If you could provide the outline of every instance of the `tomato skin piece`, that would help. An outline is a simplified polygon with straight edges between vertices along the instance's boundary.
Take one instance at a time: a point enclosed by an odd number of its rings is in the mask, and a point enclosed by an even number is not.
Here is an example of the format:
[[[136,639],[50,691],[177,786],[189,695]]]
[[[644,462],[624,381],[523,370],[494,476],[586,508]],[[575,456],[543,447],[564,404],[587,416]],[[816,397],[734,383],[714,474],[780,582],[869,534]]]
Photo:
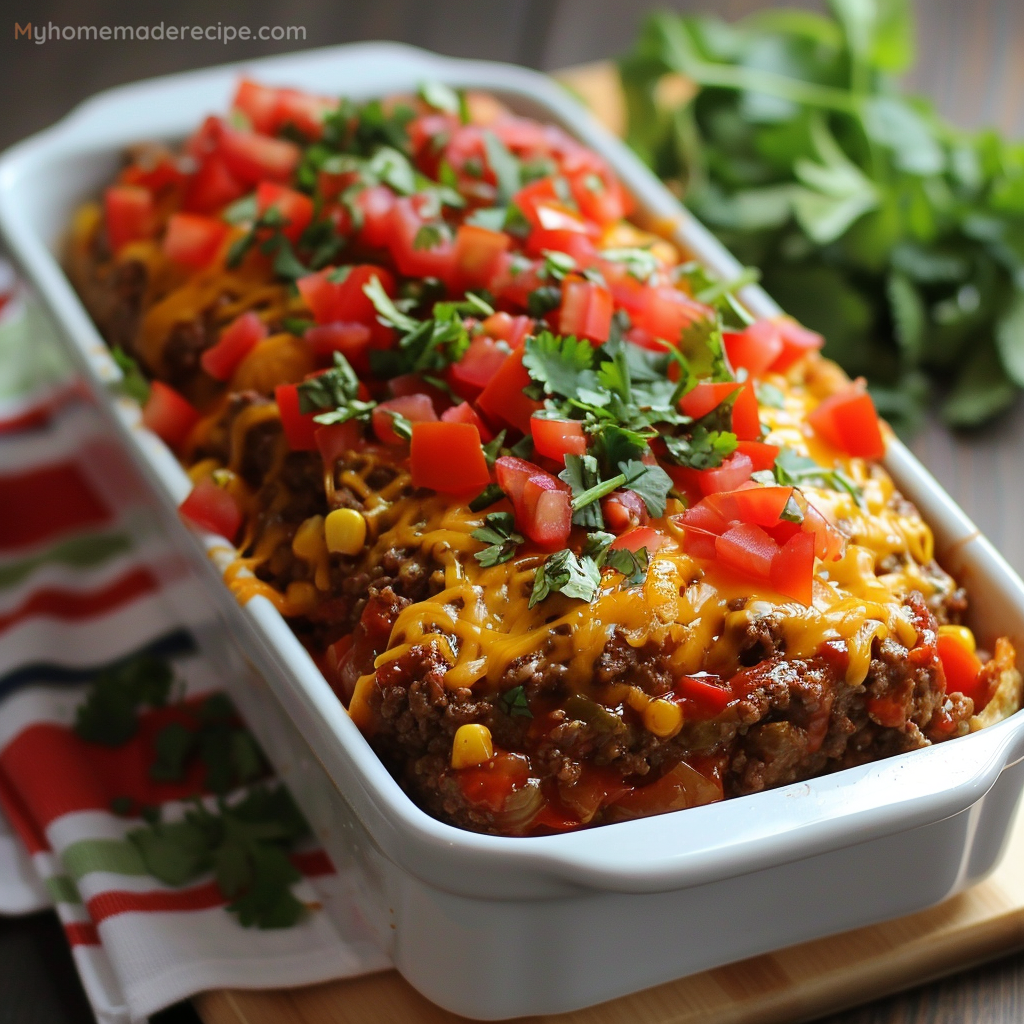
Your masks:
[[[259,342],[268,336],[267,327],[257,314],[251,310],[238,317],[222,331],[218,340],[213,346],[205,350],[200,358],[200,365],[207,374],[218,381],[227,381],[240,363]]]
[[[437,421],[438,418],[432,400],[425,394],[420,393],[399,396],[380,403],[374,408],[371,417],[371,423],[375,434],[382,443],[392,445],[402,445],[407,443],[406,439],[397,434],[393,429],[394,417],[389,413],[393,412],[405,417],[412,423]]]
[[[731,421],[732,429],[738,440],[760,440],[761,432],[756,394],[751,383],[723,382],[719,383],[702,381],[680,398],[679,407],[683,413],[696,419],[704,416],[738,391],[733,404]]]
[[[493,435],[469,402],[464,401],[443,411],[440,418],[444,422],[472,424],[478,431],[481,440],[485,443],[493,439]]]
[[[490,481],[491,477],[481,445],[480,435],[476,427],[468,423],[436,421],[413,423],[410,457],[412,480],[414,487],[425,487],[444,493],[460,494],[483,489]]]
[[[605,342],[609,335],[614,306],[611,292],[606,288],[575,275],[566,275],[562,287],[562,301],[559,313],[559,332],[564,335],[573,335],[597,342]]]
[[[253,186],[264,180],[283,183],[288,181],[299,162],[301,151],[294,143],[255,132],[238,131],[223,125],[221,129],[218,150],[231,174],[242,183]]]
[[[448,375],[450,386],[462,399],[473,400],[478,396],[501,368],[509,354],[507,348],[485,335],[481,335],[472,341],[463,357],[449,368]]]
[[[175,213],[169,218],[162,246],[164,252],[173,262],[193,270],[201,270],[213,262],[220,252],[230,230],[227,224],[214,218],[188,213]]]
[[[291,450],[312,451],[317,449],[315,434],[319,426],[314,420],[315,413],[301,413],[297,384],[286,384],[275,387],[275,401],[278,407],[284,432]]]
[[[753,524],[740,523],[730,525],[722,536],[717,538],[715,544],[717,556],[721,563],[743,574],[766,582],[770,580],[772,562],[779,549],[778,543],[761,527]]]
[[[752,377],[761,376],[774,364],[783,351],[784,343],[777,324],[770,320],[758,320],[748,326],[742,332],[724,332],[723,337],[727,356],[730,364],[734,369],[745,368]]]
[[[825,399],[808,416],[808,421],[817,434],[830,444],[849,455],[866,459],[881,459],[885,453],[885,443],[873,401],[860,382],[856,382],[849,387]]]
[[[721,685],[721,681],[718,676],[684,675],[677,682],[674,689],[675,695],[684,702],[686,717],[699,721],[716,717],[733,701],[734,695],[729,687]],[[708,681],[713,679],[717,682]]]
[[[566,454],[581,455],[586,454],[587,442],[581,421],[571,420],[549,419],[535,413],[531,418],[531,429],[536,453],[564,464]]]
[[[105,221],[108,241],[112,252],[116,255],[127,244],[152,237],[155,225],[155,206],[152,194],[145,188],[135,185],[115,185],[106,189],[104,195]]]
[[[511,247],[512,238],[503,231],[494,231],[477,225],[463,224],[457,230],[455,242],[455,256],[460,286],[466,289],[484,287],[489,283],[496,269],[499,257]]]
[[[806,606],[811,606],[813,591],[814,549],[814,537],[808,533],[798,532],[783,544],[773,558],[769,574],[771,586],[780,593],[797,601]]]
[[[182,201],[182,212],[205,214],[217,213],[225,206],[241,197],[245,192],[245,187],[232,175],[223,159],[214,153],[203,160],[196,172],[189,178]]]
[[[142,424],[156,434],[172,448],[179,448],[200,418],[200,413],[179,393],[169,386],[158,380],[153,380],[150,387],[150,394],[142,412]]]
[[[780,334],[783,345],[782,351],[770,367],[772,371],[782,373],[789,369],[796,361],[810,352],[820,350],[824,344],[824,338],[819,334],[804,327],[791,317],[779,316],[773,321]]]
[[[360,240],[366,245],[376,248],[386,248],[391,228],[391,212],[396,200],[395,193],[385,185],[377,185],[357,193],[353,203],[363,214],[363,224],[359,233]]]
[[[975,712],[980,711],[988,699],[988,694],[981,691],[980,676],[982,664],[979,658],[955,637],[939,633],[936,645],[938,656],[942,664],[946,680],[946,693],[959,692],[975,701]]]
[[[199,481],[179,507],[179,512],[182,517],[199,528],[223,537],[233,543],[237,536],[242,520],[242,514],[234,497],[225,489],[217,485],[211,478],[207,477]]]
[[[502,425],[514,428],[525,434],[530,432],[532,414],[542,408],[542,403],[529,398],[522,392],[532,381],[523,363],[523,349],[519,348],[510,354],[480,394],[476,401],[477,409],[483,413],[489,423]]]
[[[615,550],[624,549],[635,553],[642,548],[646,548],[649,554],[653,554],[669,541],[665,534],[649,526],[639,526],[620,534],[611,544],[609,548]]]
[[[271,181],[262,181],[257,187],[256,194],[257,210],[261,216],[272,208],[283,216],[285,223],[280,230],[291,242],[295,243],[312,220],[314,210],[313,201],[309,196]]]

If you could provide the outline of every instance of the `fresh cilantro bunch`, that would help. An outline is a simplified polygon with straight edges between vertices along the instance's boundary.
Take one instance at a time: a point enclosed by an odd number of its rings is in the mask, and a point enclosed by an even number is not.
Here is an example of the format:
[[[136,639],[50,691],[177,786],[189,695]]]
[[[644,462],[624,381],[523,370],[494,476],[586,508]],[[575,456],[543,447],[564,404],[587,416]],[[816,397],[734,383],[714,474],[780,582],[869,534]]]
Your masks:
[[[1024,379],[1024,150],[989,131],[972,136],[941,120],[926,100],[901,94],[893,80],[912,65],[914,30],[910,0],[829,0],[830,16],[789,9],[766,10],[734,24],[706,16],[653,15],[619,66],[629,109],[629,142],[644,160],[683,195],[686,203],[743,262],[762,268],[764,286],[785,310],[827,338],[825,352],[853,375],[866,375],[880,411],[902,428],[912,428],[940,388],[942,417],[952,426],[978,425],[1009,407]]]

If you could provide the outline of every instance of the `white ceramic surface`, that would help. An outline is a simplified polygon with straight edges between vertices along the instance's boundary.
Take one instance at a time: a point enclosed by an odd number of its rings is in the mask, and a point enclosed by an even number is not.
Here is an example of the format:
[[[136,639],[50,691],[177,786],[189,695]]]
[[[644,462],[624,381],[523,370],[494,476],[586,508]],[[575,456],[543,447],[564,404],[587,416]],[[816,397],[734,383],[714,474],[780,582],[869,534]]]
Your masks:
[[[162,518],[205,579],[225,630],[203,638],[229,671],[234,665],[252,684],[235,695],[252,709],[255,729],[335,859],[360,869],[359,905],[404,975],[432,1000],[463,1015],[492,1018],[570,1010],[756,953],[924,908],[972,884],[991,870],[1001,852],[1024,772],[1024,713],[971,737],[754,796],[568,835],[515,839],[470,834],[432,819],[412,804],[381,765],[287,625],[264,598],[239,607],[217,577],[223,540],[190,536],[173,511],[189,485],[173,454],[137,424],[138,408],[106,394],[119,373],[59,264],[60,241],[73,210],[110,180],[124,145],[149,138],[181,139],[209,112],[224,111],[242,68],[265,82],[360,98],[410,90],[426,77],[494,91],[519,112],[561,124],[607,159],[646,211],[678,223],[677,239],[720,275],[733,277],[740,267],[635,158],[559,86],[540,74],[505,65],[447,59],[395,44],[358,44],[151,80],[98,95],[50,129],[8,150],[0,161],[0,226],[11,251],[59,321],[85,373],[152,489]],[[940,558],[970,588],[974,622],[985,639],[1004,633],[1024,650],[1024,584],[906,449],[896,441],[885,460],[902,489],[934,525]],[[750,286],[742,296],[755,313],[777,310],[763,291]]]

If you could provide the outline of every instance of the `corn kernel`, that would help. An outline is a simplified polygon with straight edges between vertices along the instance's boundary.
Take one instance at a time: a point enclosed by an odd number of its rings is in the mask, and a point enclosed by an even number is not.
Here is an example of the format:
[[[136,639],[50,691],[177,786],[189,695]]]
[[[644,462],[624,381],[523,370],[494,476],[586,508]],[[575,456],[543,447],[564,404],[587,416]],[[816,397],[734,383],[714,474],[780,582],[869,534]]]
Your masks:
[[[682,727],[683,717],[681,708],[673,702],[662,699],[655,699],[648,704],[643,713],[643,720],[645,728],[654,735],[664,739],[673,736]]]
[[[490,731],[486,726],[476,723],[468,723],[459,727],[454,737],[451,759],[451,766],[456,769],[470,767],[481,764],[491,759],[494,753],[492,737]]]
[[[285,614],[293,616],[307,614],[315,608],[318,600],[316,588],[312,583],[305,581],[293,581],[287,585],[285,596],[288,607]]]
[[[328,550],[334,553],[350,555],[358,554],[364,548],[367,532],[366,521],[361,513],[353,509],[336,509],[328,514],[325,520],[325,533]]]
[[[960,625],[941,625],[938,629],[938,635],[943,636],[949,636],[956,639],[960,643],[969,651],[973,653],[976,651],[976,641],[973,633],[968,627]]]

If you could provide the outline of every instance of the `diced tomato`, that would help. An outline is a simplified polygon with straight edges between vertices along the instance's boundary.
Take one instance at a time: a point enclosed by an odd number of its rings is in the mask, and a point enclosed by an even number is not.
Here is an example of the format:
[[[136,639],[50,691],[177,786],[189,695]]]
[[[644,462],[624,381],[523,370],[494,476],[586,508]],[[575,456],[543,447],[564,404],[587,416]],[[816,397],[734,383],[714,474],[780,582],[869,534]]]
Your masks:
[[[484,334],[492,338],[506,341],[512,349],[519,348],[527,337],[534,331],[535,327],[533,319],[527,316],[512,316],[505,312],[497,312],[483,321],[481,327]]]
[[[158,380],[154,380],[151,384],[149,396],[142,413],[142,424],[156,434],[172,448],[177,448],[183,443],[200,418],[200,414],[184,397],[171,387]]]
[[[386,294],[393,296],[396,292],[394,276],[385,268],[370,264],[360,264],[346,269],[328,268],[298,279],[295,284],[318,324],[357,322],[367,325],[370,329],[374,347],[386,347],[394,337],[394,332],[378,321],[375,307],[364,291],[364,286],[377,276]]]
[[[542,408],[542,403],[529,398],[522,392],[532,381],[522,361],[523,349],[519,348],[510,354],[476,400],[477,407],[491,423],[512,427],[525,434],[530,432],[532,414]]]
[[[881,459],[885,453],[885,443],[873,401],[861,382],[854,382],[851,386],[825,399],[808,415],[808,421],[817,434],[833,446],[851,456],[869,459]]]
[[[232,102],[232,109],[240,111],[245,114],[254,131],[266,134],[273,134],[278,128],[277,113],[279,101],[279,89],[265,86],[243,77],[240,82]]]
[[[426,395],[431,401],[436,411],[448,408],[451,404],[451,397],[448,392],[430,382],[418,373],[412,372],[391,378],[387,383],[388,394],[392,397],[401,397],[415,394]]]
[[[635,527],[645,525],[649,518],[648,510],[641,496],[634,491],[614,491],[601,500],[601,509],[606,529],[616,534],[621,534]]]
[[[824,338],[819,334],[804,327],[790,317],[783,316],[775,318],[774,322],[779,332],[783,345],[782,351],[769,368],[776,372],[785,372],[800,358],[809,352],[821,349],[824,344]]]
[[[148,165],[137,163],[129,165],[121,174],[119,184],[136,185],[147,189],[155,195],[165,189],[182,184],[188,177],[179,167],[176,161],[169,157],[163,157]]]
[[[613,297],[608,289],[571,273],[565,277],[562,287],[562,302],[559,314],[559,332],[564,335],[573,335],[599,342],[605,342],[609,335],[613,310]]]
[[[246,191],[245,186],[232,175],[223,159],[214,153],[204,159],[197,170],[189,179],[182,202],[182,211],[203,214],[210,214],[218,212],[226,205],[240,198]]]
[[[695,419],[699,419],[716,408],[724,401],[738,391],[733,404],[731,422],[733,431],[740,440],[759,440],[761,433],[756,395],[751,383],[724,382],[720,383],[702,381],[683,396],[679,404],[681,411]]]
[[[731,491],[712,494],[703,500],[702,504],[712,507],[726,520],[771,527],[778,523],[781,515],[793,494],[793,488],[782,486],[750,486]]]
[[[536,452],[541,455],[564,463],[566,454],[582,455],[586,452],[587,442],[581,421],[575,420],[550,419],[535,413],[531,418],[531,431]]]
[[[374,248],[384,248],[388,243],[391,230],[391,212],[396,200],[394,192],[385,185],[377,185],[358,192],[353,200],[354,204],[362,214],[363,222],[360,232],[360,238],[363,243]]]
[[[281,419],[283,429],[290,448],[294,450],[311,451],[317,448],[315,434],[319,426],[314,419],[315,413],[301,413],[297,384],[286,384],[275,387],[275,399]]]
[[[325,467],[330,468],[347,452],[360,450],[365,447],[363,428],[359,421],[352,419],[340,423],[318,426],[314,432],[314,442],[322,457]]]
[[[814,540],[812,535],[802,532],[795,534],[781,546],[773,559],[769,575],[770,583],[775,590],[807,606],[811,605],[813,592]]]
[[[261,216],[272,208],[284,218],[284,224],[280,230],[291,242],[296,242],[312,220],[314,210],[312,198],[304,194],[270,181],[259,182],[256,192],[257,210]]]
[[[547,550],[557,550],[565,545],[571,530],[572,509],[570,492],[568,486],[533,463],[511,456],[501,456],[494,465],[498,484],[513,504],[517,525],[527,537]]]
[[[980,711],[988,697],[979,684],[982,664],[977,655],[955,636],[939,633],[937,640],[937,653],[942,664],[946,680],[946,693],[959,692],[975,701],[975,711]]]
[[[685,675],[680,678],[674,689],[676,696],[684,701],[686,717],[699,721],[717,717],[734,699],[733,691],[723,684],[718,676],[701,674],[699,675]]]
[[[846,538],[834,527],[828,521],[816,507],[806,500],[800,492],[796,491],[794,495],[804,514],[804,519],[801,525],[802,531],[813,535],[815,541],[814,550],[815,556],[826,561],[840,558],[845,548]]]
[[[584,217],[603,226],[616,223],[625,216],[627,202],[623,190],[606,167],[598,166],[595,161],[595,166],[580,168],[567,176],[573,198]]]
[[[242,520],[242,515],[236,500],[226,489],[219,486],[208,476],[198,482],[179,508],[180,515],[203,530],[219,535],[232,542],[235,540]]]
[[[571,256],[579,266],[588,267],[596,261],[597,249],[591,236],[574,230],[550,230],[536,229],[531,232],[524,246],[524,251],[527,255],[543,258],[548,251],[560,252]]]
[[[478,492],[490,482],[490,472],[482,450],[480,434],[472,423],[442,422],[418,422],[413,424],[410,458],[411,473],[413,485],[447,493]]]
[[[240,363],[259,342],[268,336],[267,326],[254,311],[248,311],[237,318],[221,332],[219,339],[213,346],[203,352],[200,363],[204,371],[210,376],[219,381],[227,381]]]
[[[205,118],[201,125],[185,142],[184,149],[187,154],[200,162],[217,149],[225,126],[222,119],[212,115]]]
[[[155,227],[155,207],[153,197],[149,190],[137,185],[116,185],[107,188],[104,194],[104,203],[107,237],[111,250],[115,255],[127,244],[152,237]]]
[[[415,161],[419,169],[429,176],[436,178],[440,159],[446,144],[460,127],[460,120],[456,115],[433,111],[413,119],[406,127]]]
[[[387,244],[393,259],[402,275],[412,277],[434,277],[449,285],[454,282],[456,275],[456,252],[454,240],[442,234],[447,229],[437,221],[430,222],[419,213],[423,205],[422,196],[407,196],[396,200],[390,214],[390,228]],[[436,244],[424,242],[420,231],[427,226],[437,227],[442,233]]]
[[[457,230],[455,244],[455,261],[457,266],[460,286],[469,289],[483,287],[489,283],[497,267],[498,259],[502,253],[508,250],[511,244],[511,237],[503,231],[495,231],[472,224],[463,224]]]
[[[780,448],[777,446],[758,441],[746,440],[739,440],[736,450],[750,458],[755,472],[773,470]]]
[[[319,360],[331,359],[334,352],[340,352],[353,366],[359,372],[366,372],[369,368],[367,354],[370,347],[372,333],[370,327],[363,323],[344,321],[336,321],[308,327],[303,337]]]
[[[394,445],[406,444],[406,439],[394,432],[394,413],[404,417],[412,423],[437,421],[438,418],[432,400],[426,395],[421,393],[396,397],[380,403],[374,408],[371,419],[374,432],[382,443]]]
[[[253,132],[239,131],[223,126],[218,150],[232,175],[244,184],[253,185],[265,180],[282,183],[288,181],[299,162],[301,151],[294,143]]]
[[[163,251],[172,261],[193,270],[201,270],[213,262],[220,252],[230,230],[227,224],[214,218],[188,213],[174,213],[168,220],[166,233],[163,240]]]
[[[723,336],[726,352],[733,369],[745,368],[751,376],[760,376],[772,366],[783,351],[784,345],[781,334],[775,322],[768,320],[760,320],[748,326],[741,332],[725,332]]]
[[[654,338],[663,339],[673,344],[678,344],[685,329],[697,321],[707,318],[713,314],[710,309],[677,289],[668,285],[655,286],[626,284],[619,288],[613,288],[616,300],[630,314],[634,327],[646,331]]]
[[[720,562],[741,573],[758,579],[768,581],[770,577],[772,561],[779,549],[778,543],[762,528],[754,524],[738,523],[729,526],[722,536],[716,539],[716,552]]]
[[[611,549],[625,549],[635,553],[642,548],[646,548],[649,554],[653,554],[669,541],[665,534],[649,526],[640,526],[618,536],[610,545]]]
[[[275,112],[275,131],[279,131],[289,125],[293,126],[303,135],[312,140],[318,140],[323,135],[324,116],[338,106],[338,100],[309,94],[292,89],[280,89],[278,93],[278,100]]]
[[[753,472],[753,464],[749,456],[737,451],[731,455],[717,468],[700,471],[697,475],[700,490],[705,496],[721,491],[733,491],[748,480]]]
[[[488,442],[493,439],[493,434],[487,427],[469,402],[462,402],[443,411],[441,415],[441,422],[468,423],[476,427],[483,442]]]
[[[474,400],[493,378],[505,362],[509,354],[507,347],[486,336],[480,336],[473,340],[463,357],[449,368],[448,376],[451,387],[459,396],[469,400]]]

